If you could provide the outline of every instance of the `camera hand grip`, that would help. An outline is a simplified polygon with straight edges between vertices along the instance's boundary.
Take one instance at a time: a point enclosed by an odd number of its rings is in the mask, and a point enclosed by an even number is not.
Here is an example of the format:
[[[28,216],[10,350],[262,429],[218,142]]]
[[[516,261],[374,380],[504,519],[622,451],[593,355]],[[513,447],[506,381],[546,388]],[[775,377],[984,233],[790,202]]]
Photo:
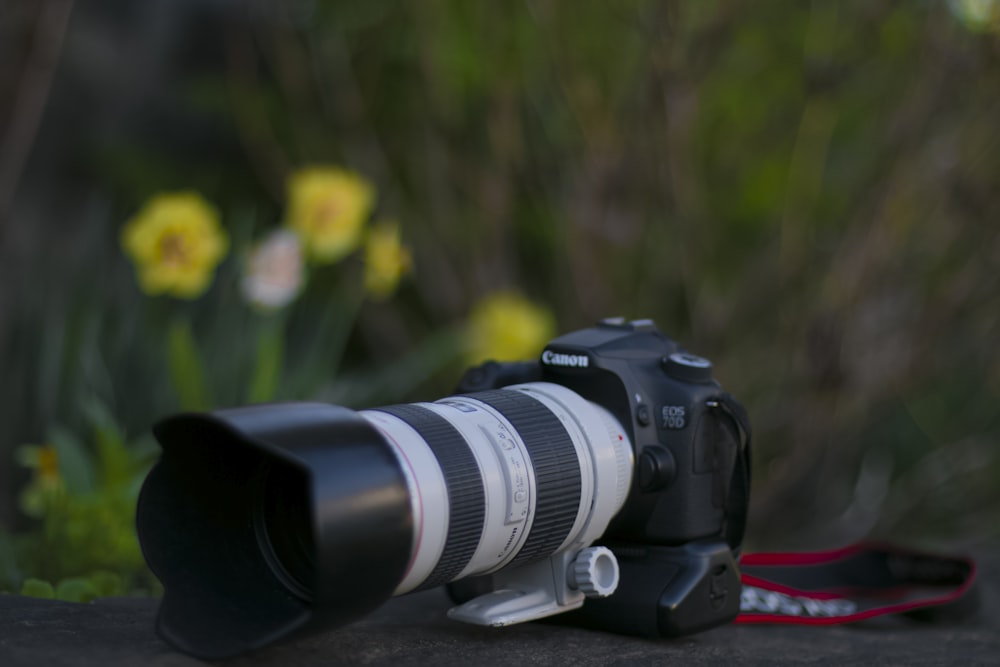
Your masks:
[[[619,562],[620,578],[617,592],[608,598],[588,600],[580,610],[571,612],[566,620],[574,624],[627,635],[650,637],[676,637],[690,634],[733,620],[739,612],[741,587],[739,571],[729,546],[721,540],[693,542],[679,547],[634,546],[611,546]]]

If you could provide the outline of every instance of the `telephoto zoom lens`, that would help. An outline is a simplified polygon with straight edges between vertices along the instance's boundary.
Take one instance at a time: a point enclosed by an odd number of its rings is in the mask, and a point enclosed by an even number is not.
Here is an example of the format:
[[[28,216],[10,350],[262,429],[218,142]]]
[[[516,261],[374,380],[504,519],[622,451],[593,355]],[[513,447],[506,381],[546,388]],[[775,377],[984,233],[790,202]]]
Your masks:
[[[308,403],[264,405],[169,418],[154,429],[164,451],[143,487],[137,512],[140,543],[149,564],[166,588],[156,627],[163,638],[187,653],[210,660],[232,656],[295,633],[333,627],[355,620],[394,596],[542,560],[559,552],[577,550],[598,539],[625,501],[633,474],[632,448],[626,432],[608,411],[564,387],[547,383],[531,383],[422,403],[396,405],[355,412],[342,407]]]
[[[361,412],[391,445],[407,478],[413,518],[413,545],[407,573],[396,589],[396,594],[437,586],[451,581],[545,558],[556,552],[588,544],[601,535],[626,498],[631,477],[632,449],[622,428],[607,411],[559,385],[536,383],[466,396],[451,397],[435,403],[394,406]]]

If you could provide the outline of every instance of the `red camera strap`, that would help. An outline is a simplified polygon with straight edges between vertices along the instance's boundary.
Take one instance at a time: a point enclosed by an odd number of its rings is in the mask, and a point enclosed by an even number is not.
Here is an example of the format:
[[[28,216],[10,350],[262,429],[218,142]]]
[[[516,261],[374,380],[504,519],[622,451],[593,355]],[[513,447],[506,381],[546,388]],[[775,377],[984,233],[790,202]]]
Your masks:
[[[968,593],[974,581],[976,570],[974,562],[965,558],[928,554],[875,544],[859,544],[834,551],[805,553],[762,553],[743,555],[740,564],[743,585],[740,614],[736,623],[770,623],[820,625],[849,623],[884,615],[901,613],[939,620],[966,616],[974,600]]]
[[[863,543],[832,551],[804,553],[760,553],[743,555],[740,560],[742,579],[741,611],[735,622],[819,625],[843,624],[890,614],[903,614],[941,621],[966,617],[976,604],[975,596],[969,593],[975,578],[975,564],[970,559],[911,551],[884,545]],[[735,463],[726,511],[727,523],[726,536],[731,548],[737,549],[743,540],[749,503],[751,442],[751,428],[747,412],[731,395],[723,393],[719,396],[717,405],[733,418],[742,433],[741,444]]]

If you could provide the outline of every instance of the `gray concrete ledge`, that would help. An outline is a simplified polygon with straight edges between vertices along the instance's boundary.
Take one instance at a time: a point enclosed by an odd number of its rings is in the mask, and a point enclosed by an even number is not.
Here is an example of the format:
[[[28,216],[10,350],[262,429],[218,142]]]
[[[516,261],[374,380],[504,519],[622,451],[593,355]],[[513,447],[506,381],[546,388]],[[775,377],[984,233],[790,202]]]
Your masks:
[[[383,665],[401,667],[424,665],[720,665],[724,664],[903,665],[1000,665],[1000,556],[980,559],[980,612],[972,619],[946,625],[918,623],[907,619],[882,619],[851,627],[728,626],[680,640],[651,641],[547,624],[528,624],[502,629],[472,627],[446,619],[448,603],[441,589],[392,600],[373,615],[353,625],[276,646],[224,664],[242,667],[286,666]],[[111,665],[138,665],[144,667],[178,667],[205,664],[175,652],[155,635],[152,628],[156,607],[155,600],[115,598],[80,605],[0,594],[0,664],[4,667],[105,667]]]

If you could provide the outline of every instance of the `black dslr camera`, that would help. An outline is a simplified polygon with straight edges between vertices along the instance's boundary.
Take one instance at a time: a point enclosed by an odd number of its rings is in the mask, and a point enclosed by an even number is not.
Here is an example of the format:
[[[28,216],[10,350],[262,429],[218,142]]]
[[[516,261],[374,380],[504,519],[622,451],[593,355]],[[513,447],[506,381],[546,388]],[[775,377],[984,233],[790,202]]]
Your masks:
[[[608,631],[643,636],[679,636],[731,621],[740,609],[740,580],[736,562],[744,531],[749,494],[750,432],[745,410],[712,379],[710,362],[683,351],[648,320],[625,321],[618,317],[552,340],[536,362],[488,364],[467,371],[455,395],[434,402],[389,406],[360,411],[316,403],[262,405],[171,417],[154,428],[164,452],[143,486],[136,516],[144,556],[166,588],[157,623],[160,635],[181,650],[203,658],[223,658],[302,632],[349,623],[396,595],[446,584],[457,604],[448,616],[465,622],[501,626],[561,614],[567,621]]]

